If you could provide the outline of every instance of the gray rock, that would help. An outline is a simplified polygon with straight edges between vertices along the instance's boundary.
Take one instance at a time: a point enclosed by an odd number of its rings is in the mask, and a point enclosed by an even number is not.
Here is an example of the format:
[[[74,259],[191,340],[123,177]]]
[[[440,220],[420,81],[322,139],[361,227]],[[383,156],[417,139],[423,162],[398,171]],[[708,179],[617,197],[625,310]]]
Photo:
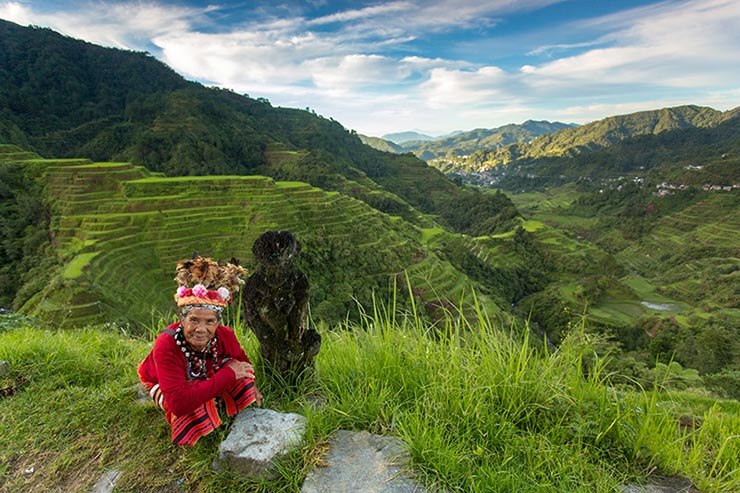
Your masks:
[[[310,394],[304,397],[307,404],[313,412],[319,412],[325,408],[327,400],[323,396],[316,394]]]
[[[154,404],[154,401],[144,389],[142,386],[137,386],[136,399],[137,403],[141,405]]]
[[[228,436],[219,446],[219,454],[214,464],[215,470],[227,469],[254,478],[273,479],[276,475],[275,462],[302,442],[306,426],[306,418],[298,414],[286,414],[267,409],[249,408],[237,414]]]
[[[101,477],[94,487],[91,493],[112,493],[118,479],[122,473],[116,469],[112,469],[105,472]]]
[[[339,429],[331,440],[329,452],[324,459],[327,467],[318,467],[307,476],[302,488],[301,493],[410,493],[427,491],[417,483],[406,469],[408,454],[399,438],[371,434],[367,432],[353,432]]]
[[[645,484],[640,485],[633,483],[625,485],[621,485],[620,489],[622,493],[701,493],[689,479],[678,476],[663,477],[655,476],[649,478]]]

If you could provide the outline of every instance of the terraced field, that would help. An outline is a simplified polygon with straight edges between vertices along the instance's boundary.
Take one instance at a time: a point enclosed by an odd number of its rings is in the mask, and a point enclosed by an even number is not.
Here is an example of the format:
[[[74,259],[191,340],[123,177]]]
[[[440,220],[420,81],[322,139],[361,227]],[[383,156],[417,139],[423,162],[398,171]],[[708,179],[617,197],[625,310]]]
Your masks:
[[[707,311],[720,307],[730,308],[740,316],[740,196],[735,193],[711,193],[707,198],[677,213],[663,219],[647,238],[620,253],[618,257],[620,262],[649,279],[655,285],[659,286],[658,293],[695,305]]]
[[[238,257],[250,271],[256,267],[250,250],[254,241],[262,232],[274,229],[291,230],[304,245],[300,264],[312,280],[345,279],[338,285],[314,285],[313,304],[336,298],[369,300],[373,289],[388,286],[390,278],[408,269],[414,291],[424,303],[440,299],[455,303],[472,285],[465,275],[437,256],[423,241],[423,232],[403,221],[378,212],[363,202],[335,192],[327,192],[300,182],[277,182],[262,176],[164,177],[128,163],[96,163],[85,160],[44,160],[11,146],[0,147],[0,161],[20,163],[44,182],[53,213],[52,228],[62,267],[51,283],[26,303],[25,310],[63,325],[117,319],[144,323],[170,310],[175,286],[172,280],[175,262],[196,252],[216,259]],[[345,270],[359,279],[346,279]]]
[[[532,213],[542,214],[551,211],[567,207],[577,198],[578,194],[573,184],[570,184],[551,189],[544,192],[531,192],[514,194],[508,195],[520,211],[525,215]]]
[[[603,292],[597,303],[590,303],[587,309],[588,316],[599,321],[631,324],[643,316],[672,316],[680,321],[694,315],[704,318],[721,311],[724,315],[740,319],[740,196],[737,192],[705,193],[702,199],[679,212],[660,218],[657,225],[638,241],[625,239],[616,231],[609,232],[610,236],[600,238],[600,243],[615,253],[610,261],[624,270],[612,287]],[[511,195],[511,199],[529,219],[523,224],[554,257],[560,270],[564,270],[559,291],[561,298],[573,306],[583,306],[578,295],[587,276],[597,275],[608,258],[607,253],[589,240],[600,234],[597,219],[571,214],[569,206],[579,195],[571,185],[543,192]]]

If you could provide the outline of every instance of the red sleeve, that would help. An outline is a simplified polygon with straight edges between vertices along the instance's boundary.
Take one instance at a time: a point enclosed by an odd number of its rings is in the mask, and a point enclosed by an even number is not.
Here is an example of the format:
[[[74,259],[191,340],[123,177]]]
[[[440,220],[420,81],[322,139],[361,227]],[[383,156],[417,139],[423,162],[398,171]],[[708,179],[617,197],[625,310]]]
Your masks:
[[[226,326],[220,326],[217,330],[220,346],[220,350],[224,356],[252,364],[237,339],[233,330]]]
[[[235,381],[235,373],[230,369],[224,368],[220,371],[216,372],[212,378],[205,380],[196,380],[188,381],[186,377],[187,365],[185,358],[175,341],[173,336],[163,332],[157,338],[152,351],[152,355],[158,382],[168,408],[174,415],[181,416],[191,412],[201,405],[222,392]],[[246,357],[242,349],[240,353]],[[238,356],[230,356],[239,360]]]

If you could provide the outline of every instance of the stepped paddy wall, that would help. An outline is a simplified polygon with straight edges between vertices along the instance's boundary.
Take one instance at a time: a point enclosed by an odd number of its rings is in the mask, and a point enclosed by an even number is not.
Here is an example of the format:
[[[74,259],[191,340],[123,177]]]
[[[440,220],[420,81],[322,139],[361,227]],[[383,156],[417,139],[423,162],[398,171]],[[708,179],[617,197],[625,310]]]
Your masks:
[[[386,297],[393,278],[409,272],[412,287],[422,300],[445,299],[454,304],[470,286],[467,277],[442,259],[423,242],[424,232],[399,218],[380,213],[363,202],[336,192],[327,192],[300,182],[278,182],[263,176],[165,177],[129,163],[98,163],[83,159],[44,159],[11,146],[1,146],[0,161],[20,164],[43,184],[51,214],[51,232],[60,267],[46,287],[31,297],[22,310],[61,325],[123,321],[146,324],[173,310],[174,267],[177,260],[191,256],[194,252],[217,259],[239,258],[250,272],[256,265],[251,254],[252,243],[264,230],[290,229],[305,246],[299,262],[312,281],[312,308],[320,314],[339,315],[357,301],[370,302],[375,292]]]

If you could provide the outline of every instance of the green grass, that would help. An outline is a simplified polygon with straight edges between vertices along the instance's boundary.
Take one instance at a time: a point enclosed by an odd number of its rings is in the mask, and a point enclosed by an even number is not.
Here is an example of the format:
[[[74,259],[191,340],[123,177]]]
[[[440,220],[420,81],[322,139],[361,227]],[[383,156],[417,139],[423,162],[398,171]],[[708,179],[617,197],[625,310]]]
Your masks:
[[[261,378],[266,407],[307,415],[309,427],[304,445],[282,461],[278,480],[256,482],[212,470],[211,465],[228,425],[189,448],[170,445],[167,424],[154,405],[137,403],[136,365],[151,348],[149,340],[161,324],[152,324],[149,336],[132,337],[124,327],[108,326],[52,332],[31,326],[25,319],[3,318],[0,327],[0,359],[9,362],[2,386],[16,386],[14,395],[0,399],[0,491],[88,491],[105,469],[122,469],[121,491],[206,491],[297,492],[307,472],[317,464],[329,436],[339,428],[400,436],[410,449],[413,469],[423,482],[454,492],[509,492],[514,491],[613,492],[619,483],[640,479],[653,470],[690,477],[702,491],[732,492],[740,490],[740,407],[737,402],[653,392],[616,393],[583,332],[575,330],[556,352],[542,352],[523,335],[513,337],[481,316],[473,327],[451,315],[444,326],[428,327],[412,314],[376,308],[358,323],[321,329],[324,339],[314,378],[295,392]],[[700,428],[681,433],[676,418],[687,413],[704,420]],[[250,355],[257,355],[254,338],[240,327],[236,332]],[[313,412],[305,399],[310,394],[321,394],[327,404]],[[255,357],[259,376],[261,361]]]
[[[544,228],[544,224],[542,222],[533,220],[526,220],[522,225],[522,226],[526,231],[531,232],[535,232],[543,228]]]
[[[66,265],[62,276],[67,279],[77,279],[82,273],[82,269],[88,265],[91,259],[95,257],[99,252],[95,252],[91,253],[79,254]],[[90,242],[85,244],[88,246],[94,244],[94,242]]]
[[[421,241],[424,243],[428,243],[431,239],[440,234],[444,232],[444,229],[437,227],[439,228],[421,228]]]

